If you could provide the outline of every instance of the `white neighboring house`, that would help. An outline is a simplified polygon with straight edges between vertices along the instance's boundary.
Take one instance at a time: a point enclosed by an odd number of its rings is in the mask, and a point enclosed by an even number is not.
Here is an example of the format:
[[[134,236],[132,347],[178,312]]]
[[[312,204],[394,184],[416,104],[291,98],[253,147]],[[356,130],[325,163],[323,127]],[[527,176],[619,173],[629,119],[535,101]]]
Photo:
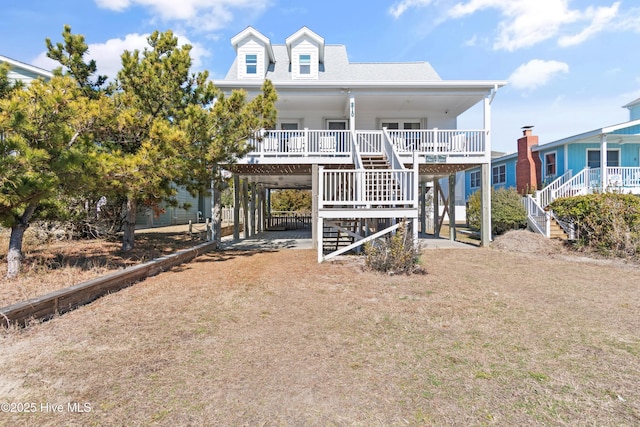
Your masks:
[[[424,231],[425,217],[424,200],[426,191],[441,191],[440,179],[448,177],[448,185],[442,192],[448,196],[447,211],[454,211],[456,173],[479,166],[483,171],[485,189],[490,187],[491,119],[491,103],[496,93],[507,82],[490,80],[443,80],[428,62],[350,63],[345,45],[326,44],[323,38],[305,26],[286,39],[284,44],[275,44],[254,28],[248,27],[230,40],[237,54],[225,78],[213,83],[225,92],[243,88],[252,96],[257,95],[265,78],[272,81],[278,93],[276,107],[278,114],[277,126],[251,141],[254,150],[235,165],[228,165],[237,180],[246,180],[258,197],[251,210],[256,223],[249,233],[263,230],[264,216],[268,214],[268,191],[280,188],[311,188],[313,195],[313,237],[321,261],[358,246],[372,237],[393,231],[396,221],[408,218],[416,237],[419,230]],[[484,107],[483,125],[478,129],[457,129],[457,117],[478,103]],[[490,196],[486,190],[482,241],[486,246],[490,239]],[[331,251],[326,235],[349,235],[354,244]]]
[[[9,64],[10,68],[8,75],[8,79],[15,81],[21,81],[28,85],[33,80],[39,78],[46,80],[52,79],[53,75],[50,71],[39,68],[16,60],[5,56],[0,55],[0,63],[5,63]]]

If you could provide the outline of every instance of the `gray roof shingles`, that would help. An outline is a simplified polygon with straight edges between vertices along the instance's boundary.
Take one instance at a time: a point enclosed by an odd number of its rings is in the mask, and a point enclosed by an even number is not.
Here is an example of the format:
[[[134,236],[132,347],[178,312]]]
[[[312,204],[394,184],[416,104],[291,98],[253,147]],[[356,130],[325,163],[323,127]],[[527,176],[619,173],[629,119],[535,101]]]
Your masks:
[[[320,65],[319,81],[359,81],[363,82],[370,81],[441,81],[440,77],[428,62],[417,62],[383,63],[378,62],[364,63],[349,63],[345,45],[326,45],[324,63]],[[290,65],[287,49],[285,45],[273,45],[276,62],[271,65],[265,77],[274,82],[292,80]],[[231,66],[224,79],[233,81],[237,80],[237,58]]]

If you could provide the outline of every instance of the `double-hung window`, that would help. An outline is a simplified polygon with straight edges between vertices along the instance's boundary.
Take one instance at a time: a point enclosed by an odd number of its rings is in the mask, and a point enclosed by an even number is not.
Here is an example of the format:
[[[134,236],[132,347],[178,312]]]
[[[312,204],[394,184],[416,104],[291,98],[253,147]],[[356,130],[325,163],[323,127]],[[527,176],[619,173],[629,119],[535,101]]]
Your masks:
[[[246,62],[246,74],[248,75],[253,74],[257,74],[257,55],[255,54],[247,54],[245,58]]]
[[[475,171],[470,173],[470,187],[473,188],[477,188],[481,186],[481,172],[479,171]]]
[[[545,177],[555,177],[556,173],[557,173],[556,162],[556,152],[551,152],[553,153],[548,153],[544,155],[545,163]]]
[[[598,168],[601,166],[600,159],[600,150],[593,150],[589,149],[587,152],[587,166],[590,168]],[[620,150],[607,150],[607,167],[618,167],[620,164]]]
[[[299,69],[300,75],[310,75],[311,73],[311,55],[307,54],[303,54],[299,56]]]
[[[506,183],[506,165],[500,165],[492,168],[492,180],[494,185],[498,184],[502,184]]]

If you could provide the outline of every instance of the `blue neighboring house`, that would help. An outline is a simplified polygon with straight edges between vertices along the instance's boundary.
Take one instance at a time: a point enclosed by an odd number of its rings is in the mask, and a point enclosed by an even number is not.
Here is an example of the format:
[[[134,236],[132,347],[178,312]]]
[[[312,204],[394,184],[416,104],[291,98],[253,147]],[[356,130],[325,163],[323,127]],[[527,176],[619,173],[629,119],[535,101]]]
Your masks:
[[[625,193],[640,194],[640,97],[622,107],[629,109],[629,121],[614,125],[596,129],[544,144],[539,144],[537,136],[533,135],[531,127],[525,127],[523,136],[519,139],[517,152],[492,158],[491,164],[493,188],[516,188],[521,194],[526,195],[525,204],[529,217],[529,225],[531,229],[549,237],[554,220],[552,212],[546,212],[548,206],[554,199],[605,191],[615,191]],[[480,167],[465,172],[465,199],[480,188]],[[569,236],[571,230],[561,224]]]

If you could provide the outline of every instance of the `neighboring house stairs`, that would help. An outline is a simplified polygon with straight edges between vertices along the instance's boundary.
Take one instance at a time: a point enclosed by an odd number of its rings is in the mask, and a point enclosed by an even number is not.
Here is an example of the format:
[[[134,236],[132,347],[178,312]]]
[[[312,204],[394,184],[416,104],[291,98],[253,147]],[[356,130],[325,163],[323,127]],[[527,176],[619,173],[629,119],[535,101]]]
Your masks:
[[[548,207],[556,199],[590,194],[603,191],[603,186],[602,172],[607,173],[605,181],[607,184],[604,191],[614,191],[626,193],[640,194],[640,167],[607,167],[604,171],[599,168],[586,168],[574,175],[571,170],[559,177],[541,190],[532,195],[525,196],[523,200],[528,217],[528,224],[531,229],[550,238],[574,239],[574,225],[559,220]]]

